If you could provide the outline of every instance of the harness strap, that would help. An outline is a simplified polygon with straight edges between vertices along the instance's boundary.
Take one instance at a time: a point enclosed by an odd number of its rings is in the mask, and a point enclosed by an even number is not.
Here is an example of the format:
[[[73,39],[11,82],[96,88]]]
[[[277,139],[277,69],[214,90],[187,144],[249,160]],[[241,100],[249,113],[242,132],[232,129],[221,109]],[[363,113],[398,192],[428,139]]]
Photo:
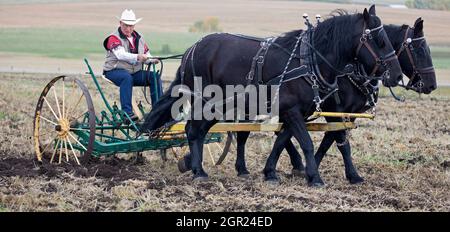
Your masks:
[[[271,38],[269,41],[265,42],[261,42],[261,47],[253,58],[251,68],[247,76],[248,81],[248,85],[252,83],[254,79],[256,73],[257,83],[262,83],[262,69],[264,64],[265,56],[266,56],[271,43]]]
[[[418,84],[423,83],[421,78],[421,74],[432,73],[436,72],[435,71],[433,66],[428,67],[424,68],[418,68],[415,62],[414,57],[411,50],[410,45],[413,41],[418,41],[423,40],[426,38],[424,36],[417,38],[411,39],[410,36],[409,38],[411,29],[408,27],[405,33],[403,42],[398,52],[397,51],[397,56],[400,56],[401,53],[406,50],[407,55],[411,65],[413,68],[413,75],[408,82],[406,86],[402,85],[400,85],[404,87],[407,89],[413,89],[416,87],[412,87],[414,79],[417,77],[421,79],[419,81]]]

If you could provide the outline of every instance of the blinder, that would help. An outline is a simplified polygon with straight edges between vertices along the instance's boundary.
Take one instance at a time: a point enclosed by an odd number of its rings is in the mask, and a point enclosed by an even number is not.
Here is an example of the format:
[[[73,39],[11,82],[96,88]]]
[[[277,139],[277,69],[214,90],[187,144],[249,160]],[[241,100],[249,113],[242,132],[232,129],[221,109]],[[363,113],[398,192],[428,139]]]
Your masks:
[[[425,42],[425,37],[412,38],[413,36],[409,27],[408,27],[405,33],[404,41],[397,54],[398,57],[404,51],[406,51],[410,63],[413,68],[413,73],[411,77],[406,86],[401,84],[401,86],[407,89],[418,90],[420,93],[420,90],[424,85],[422,78],[422,75],[428,73],[434,73],[435,71],[433,66],[427,66],[426,62],[421,62],[421,59],[418,59],[418,57],[422,57],[430,54],[429,48],[426,49],[422,46]],[[421,41],[418,47],[416,49],[413,45],[413,42],[418,42],[416,41]],[[413,84],[416,78],[419,78],[415,84]]]

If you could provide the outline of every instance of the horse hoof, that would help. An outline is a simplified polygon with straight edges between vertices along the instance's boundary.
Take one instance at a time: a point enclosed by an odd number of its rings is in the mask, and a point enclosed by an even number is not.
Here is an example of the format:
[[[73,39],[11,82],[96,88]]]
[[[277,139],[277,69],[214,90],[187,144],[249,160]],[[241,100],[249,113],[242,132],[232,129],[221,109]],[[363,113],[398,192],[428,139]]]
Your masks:
[[[238,177],[244,179],[249,179],[250,177],[250,175],[248,174],[238,174]]]
[[[292,172],[291,173],[293,177],[297,177],[304,178],[306,177],[305,171],[303,170],[296,169],[292,169]]]
[[[190,170],[187,167],[184,159],[180,159],[178,162],[177,166],[179,171],[182,173],[184,173]]]
[[[361,184],[365,181],[364,180],[362,177],[356,176],[357,177],[347,178],[351,185],[352,184]]]
[[[206,176],[197,176],[199,177],[194,177],[193,180],[194,183],[199,183],[206,182],[210,179]]]
[[[275,186],[280,185],[280,180],[278,179],[266,179],[265,182],[270,185]]]
[[[309,183],[309,186],[315,188],[324,188],[325,186],[325,184],[320,182],[317,182],[313,183]]]

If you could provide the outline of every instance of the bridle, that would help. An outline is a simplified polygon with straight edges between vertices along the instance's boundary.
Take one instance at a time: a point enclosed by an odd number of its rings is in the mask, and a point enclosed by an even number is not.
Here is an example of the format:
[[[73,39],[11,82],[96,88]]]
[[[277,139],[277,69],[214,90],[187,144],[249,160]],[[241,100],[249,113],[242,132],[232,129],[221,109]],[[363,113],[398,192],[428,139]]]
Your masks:
[[[394,50],[383,57],[384,56],[378,56],[374,50],[372,46],[368,41],[373,39],[372,32],[385,30],[384,29],[382,24],[378,27],[371,29],[366,29],[366,24],[364,21],[364,26],[363,33],[360,39],[360,42],[357,48],[355,57],[357,57],[362,47],[365,46],[373,57],[375,61],[375,66],[370,74],[370,76],[374,76],[377,71],[382,64],[384,67],[388,66],[386,62],[392,60],[397,59],[397,56]],[[385,77],[389,78],[389,69],[386,69],[386,70],[383,75]]]
[[[397,53],[398,58],[402,52],[406,51],[409,61],[413,68],[413,73],[406,86],[404,84],[400,84],[401,87],[403,87],[408,90],[411,89],[420,92],[421,88],[425,85],[424,84],[422,80],[422,75],[428,73],[434,73],[435,71],[433,66],[425,67],[426,68],[417,67],[415,60],[414,52],[414,48],[412,45],[413,42],[420,41],[424,41],[425,37],[424,36],[417,38],[412,39],[412,35],[410,35],[410,28],[408,27],[405,33],[404,40],[398,52]],[[417,76],[419,79],[416,84],[413,85],[413,83]]]

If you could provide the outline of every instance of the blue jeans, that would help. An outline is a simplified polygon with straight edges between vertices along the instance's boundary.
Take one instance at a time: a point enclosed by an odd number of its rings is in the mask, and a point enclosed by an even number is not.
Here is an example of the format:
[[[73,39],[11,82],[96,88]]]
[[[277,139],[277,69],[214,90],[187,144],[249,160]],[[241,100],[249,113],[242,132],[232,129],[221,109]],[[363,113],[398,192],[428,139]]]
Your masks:
[[[152,105],[154,105],[158,99],[158,98],[162,96],[162,85],[161,81],[160,76],[156,74],[156,84],[153,76],[154,72],[147,72],[142,70],[135,73],[131,74],[127,71],[123,69],[115,69],[104,72],[106,78],[112,81],[116,85],[120,87],[120,95],[121,109],[129,115],[133,115],[131,100],[132,100],[132,96],[133,86],[150,86],[150,94]]]

